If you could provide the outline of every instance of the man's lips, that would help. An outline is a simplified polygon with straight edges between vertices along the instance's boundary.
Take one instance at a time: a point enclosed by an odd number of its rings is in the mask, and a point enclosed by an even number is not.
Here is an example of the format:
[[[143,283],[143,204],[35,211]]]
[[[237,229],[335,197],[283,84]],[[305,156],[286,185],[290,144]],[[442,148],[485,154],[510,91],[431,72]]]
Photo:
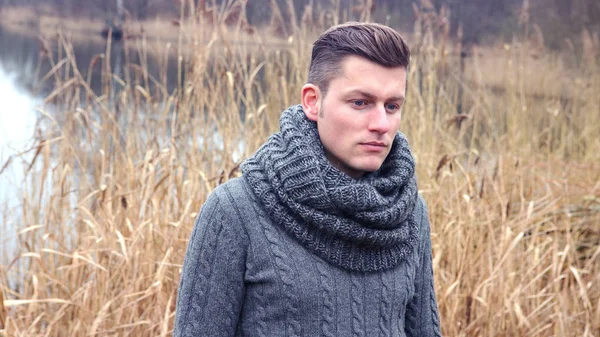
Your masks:
[[[375,141],[371,142],[365,142],[360,144],[364,145],[375,146],[382,147],[386,147],[386,144],[383,142],[378,142]]]
[[[374,152],[380,152],[384,151],[387,147],[386,143],[374,141],[372,142],[368,142],[360,143],[367,151]]]

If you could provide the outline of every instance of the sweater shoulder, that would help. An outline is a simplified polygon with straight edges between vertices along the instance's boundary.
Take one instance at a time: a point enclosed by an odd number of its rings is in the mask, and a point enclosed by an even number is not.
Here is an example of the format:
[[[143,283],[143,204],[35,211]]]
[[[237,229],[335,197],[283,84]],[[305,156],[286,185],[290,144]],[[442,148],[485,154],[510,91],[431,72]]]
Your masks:
[[[249,190],[243,177],[231,179],[215,188],[208,198],[206,203],[212,202],[216,202],[220,204],[221,211],[225,213],[228,220],[239,224],[244,230],[246,233],[245,223],[248,219],[248,209],[254,201],[253,196],[249,194]]]
[[[233,213],[240,213],[242,207],[255,202],[244,178],[241,177],[231,179],[215,188],[209,197],[210,198],[215,198],[229,211]],[[238,216],[242,216],[242,214],[237,214]]]
[[[240,205],[249,198],[245,195],[239,178],[235,178],[217,186],[208,196],[201,209],[200,214],[196,221],[203,223],[201,226],[221,226],[221,224],[228,228],[239,231],[240,229],[244,234],[242,237],[248,238],[248,234],[243,221],[244,217],[240,210]],[[239,240],[243,239],[240,236]]]
[[[235,205],[242,203],[250,202],[250,197],[247,192],[244,179],[241,177],[231,179],[224,183],[217,186],[209,195],[206,202],[217,202],[225,207],[225,211],[235,211]]]

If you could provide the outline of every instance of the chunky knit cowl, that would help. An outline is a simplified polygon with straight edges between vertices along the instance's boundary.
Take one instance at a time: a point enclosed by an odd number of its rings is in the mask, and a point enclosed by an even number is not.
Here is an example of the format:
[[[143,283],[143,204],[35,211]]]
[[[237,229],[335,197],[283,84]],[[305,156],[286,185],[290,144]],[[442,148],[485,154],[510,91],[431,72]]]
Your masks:
[[[418,228],[413,211],[417,200],[417,186],[414,174],[415,165],[405,136],[399,132],[395,136],[390,153],[378,171],[369,173],[358,179],[354,179],[336,168],[329,162],[318,134],[316,123],[306,118],[300,104],[286,109],[280,119],[280,132],[276,133],[250,158],[243,163],[242,172],[270,218],[305,247],[328,262],[348,270],[367,272],[391,269],[410,256],[418,242]]]

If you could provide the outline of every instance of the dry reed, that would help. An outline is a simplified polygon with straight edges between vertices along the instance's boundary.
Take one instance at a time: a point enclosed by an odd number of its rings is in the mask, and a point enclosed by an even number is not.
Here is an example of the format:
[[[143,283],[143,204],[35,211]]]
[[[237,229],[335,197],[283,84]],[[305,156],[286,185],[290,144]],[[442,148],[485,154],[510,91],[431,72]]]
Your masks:
[[[141,65],[126,64],[121,78],[111,73],[110,59],[100,58],[104,79],[102,92],[92,92],[87,74],[80,72],[68,41],[61,39],[63,53],[48,76],[56,90],[46,98],[47,107],[55,112],[43,114],[44,133],[37,134],[18,215],[13,220],[17,228],[3,228],[3,236],[15,236],[19,244],[11,262],[0,266],[0,327],[5,336],[167,336],[172,328],[179,274],[194,217],[208,194],[215,186],[239,174],[239,161],[251,154],[277,126],[278,115],[284,107],[298,102],[298,93],[306,78],[311,41],[322,28],[338,20],[336,10],[320,16],[304,15],[280,47],[269,46],[257,35],[247,35],[241,26],[206,25],[206,17],[193,8],[193,1],[185,1],[180,20],[188,28],[180,30],[175,55],[162,49],[159,59],[178,58],[178,86],[170,92],[166,86],[166,68],[157,78],[147,71],[147,45],[142,38],[135,47],[141,57]],[[436,13],[421,16],[412,38],[414,54],[402,129],[407,134],[418,162],[419,187],[428,203],[431,220],[436,285],[444,336],[600,336],[600,100],[600,74],[596,58],[581,56],[582,66],[568,67],[562,54],[544,54],[533,60],[526,38],[486,52],[472,52],[460,73],[460,47],[452,44]],[[215,11],[212,22],[224,22],[226,14]]]

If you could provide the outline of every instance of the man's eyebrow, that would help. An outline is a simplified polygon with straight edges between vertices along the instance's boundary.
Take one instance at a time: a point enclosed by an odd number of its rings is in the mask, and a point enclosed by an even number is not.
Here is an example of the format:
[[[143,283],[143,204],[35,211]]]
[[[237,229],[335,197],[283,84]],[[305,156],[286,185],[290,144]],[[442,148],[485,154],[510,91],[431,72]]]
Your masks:
[[[346,93],[346,96],[359,95],[370,99],[374,99],[375,97],[375,95],[369,93],[361,90],[359,89],[355,89]]]
[[[401,95],[402,96],[394,96],[388,99],[388,101],[395,101],[404,102],[405,98],[405,97]]]
[[[346,93],[346,96],[357,95],[359,95],[365,97],[369,99],[374,99],[377,97],[376,96],[368,92],[359,89],[355,89],[350,91]],[[398,95],[400,96],[395,96],[391,97],[385,101],[398,101],[403,102],[406,98],[402,95]]]

